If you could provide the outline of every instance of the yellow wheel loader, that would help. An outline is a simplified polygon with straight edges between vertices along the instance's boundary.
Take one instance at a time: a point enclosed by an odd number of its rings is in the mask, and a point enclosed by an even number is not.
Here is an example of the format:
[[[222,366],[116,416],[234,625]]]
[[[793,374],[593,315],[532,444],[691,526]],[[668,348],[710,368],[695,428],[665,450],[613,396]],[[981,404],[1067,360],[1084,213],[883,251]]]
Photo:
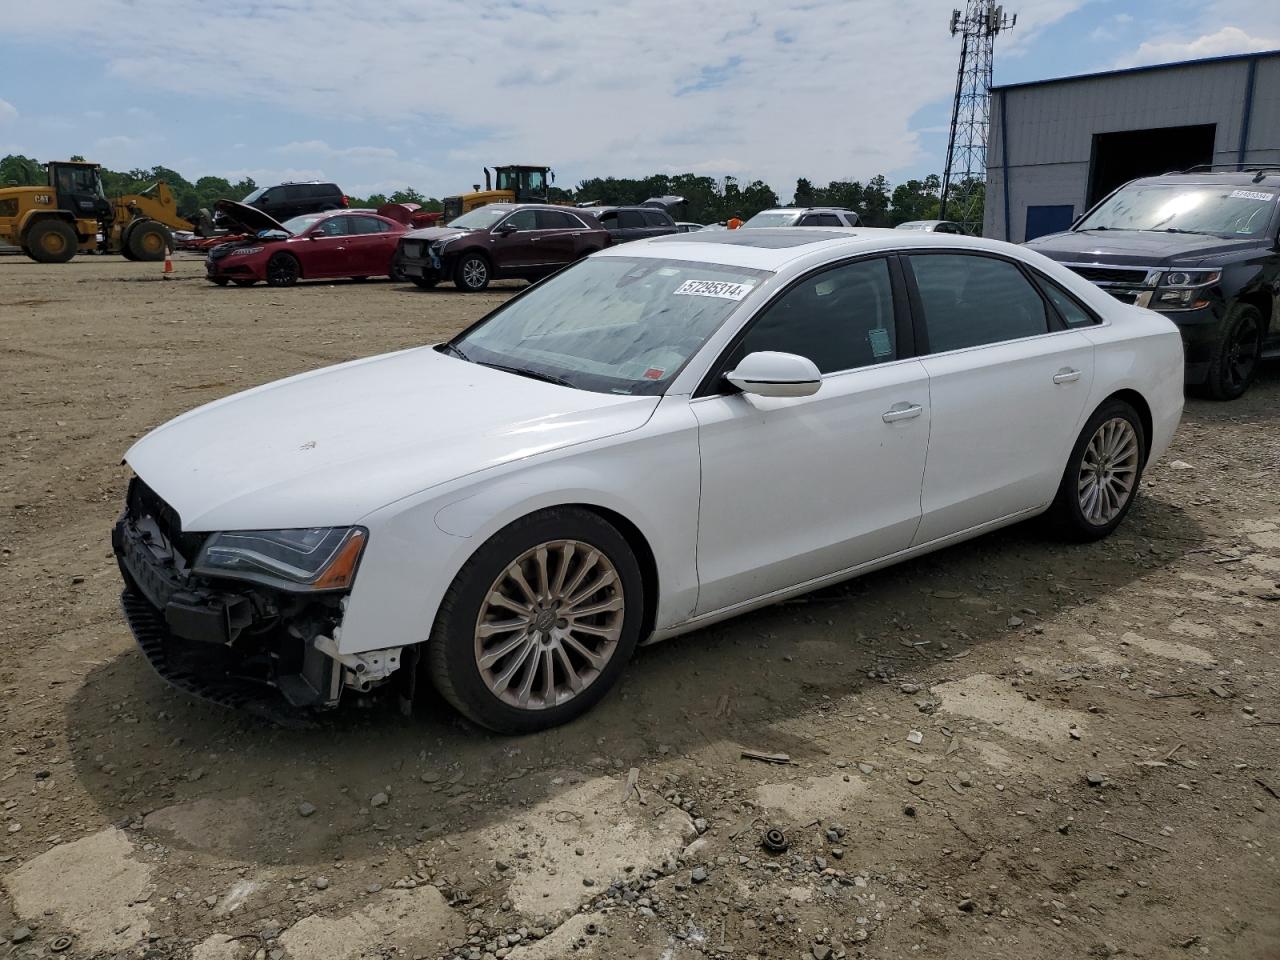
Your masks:
[[[484,168],[485,187],[482,191],[479,184],[474,185],[474,192],[447,197],[442,202],[444,224],[479,206],[495,203],[528,202],[548,202],[549,184],[554,181],[554,173],[547,166],[518,165],[494,166],[492,180],[489,167]]]
[[[159,261],[173,248],[172,229],[195,230],[195,225],[178,215],[176,203],[167,185],[160,181],[138,194],[108,199],[103,189],[99,165],[80,162],[50,162],[48,166],[48,187],[0,187],[0,242],[20,247],[31,259],[44,263],[65,263],[79,252],[99,251],[120,254],[131,260]]]

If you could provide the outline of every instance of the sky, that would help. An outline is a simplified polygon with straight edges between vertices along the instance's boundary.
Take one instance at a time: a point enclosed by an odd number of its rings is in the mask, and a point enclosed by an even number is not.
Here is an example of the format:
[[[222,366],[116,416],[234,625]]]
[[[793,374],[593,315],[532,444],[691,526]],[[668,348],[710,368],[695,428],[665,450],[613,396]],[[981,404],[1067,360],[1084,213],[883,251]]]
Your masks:
[[[413,185],[432,197],[461,192],[482,179],[481,167],[510,163],[549,164],[565,188],[587,177],[689,172],[767,181],[787,200],[799,176],[816,183],[886,174],[892,183],[942,170],[960,42],[946,30],[953,0],[637,0],[623,3],[572,0],[58,0],[50,5],[0,0],[0,152],[62,160],[77,153],[117,170],[164,165],[188,176],[251,177],[259,183],[329,178],[357,197]],[[1004,0],[1018,25],[996,42],[995,82],[1009,83],[1166,61],[1280,48],[1279,0]]]

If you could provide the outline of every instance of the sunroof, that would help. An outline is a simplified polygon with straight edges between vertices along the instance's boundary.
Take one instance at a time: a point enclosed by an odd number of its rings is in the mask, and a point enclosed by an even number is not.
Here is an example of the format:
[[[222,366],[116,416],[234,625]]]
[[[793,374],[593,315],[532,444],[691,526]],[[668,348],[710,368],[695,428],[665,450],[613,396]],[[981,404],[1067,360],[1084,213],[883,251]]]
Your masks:
[[[835,232],[808,227],[794,229],[776,228],[772,229],[754,228],[718,231],[696,231],[690,234],[672,234],[653,239],[652,243],[677,242],[714,243],[757,247],[765,249],[782,249],[850,236],[847,232]]]

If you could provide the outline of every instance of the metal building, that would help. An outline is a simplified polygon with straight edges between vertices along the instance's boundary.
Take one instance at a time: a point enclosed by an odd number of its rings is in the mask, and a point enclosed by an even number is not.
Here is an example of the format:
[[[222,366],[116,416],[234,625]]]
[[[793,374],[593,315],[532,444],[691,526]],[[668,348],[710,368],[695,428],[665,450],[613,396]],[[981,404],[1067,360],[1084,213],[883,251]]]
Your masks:
[[[1118,186],[1134,178],[1209,164],[1280,165],[1280,49],[1266,52],[1189,61],[994,87],[992,93],[983,235],[1018,242],[1063,229]]]

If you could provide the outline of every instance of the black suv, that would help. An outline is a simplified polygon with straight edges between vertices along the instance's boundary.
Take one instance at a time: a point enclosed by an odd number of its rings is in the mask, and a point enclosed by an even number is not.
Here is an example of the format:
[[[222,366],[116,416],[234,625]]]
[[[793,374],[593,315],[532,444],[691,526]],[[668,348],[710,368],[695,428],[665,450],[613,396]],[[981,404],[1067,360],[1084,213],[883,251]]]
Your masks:
[[[274,186],[258,188],[240,202],[261,210],[281,223],[298,215],[335,210],[348,207],[349,199],[335,183],[311,181],[307,182],[288,182]]]
[[[1280,353],[1280,220],[1280,167],[1241,172],[1218,172],[1200,169],[1134,180],[1117,189],[1077,221],[1070,230],[1029,240],[1028,246],[1064,264],[1120,300],[1161,312],[1179,326],[1186,357],[1185,382],[1213,399],[1228,400],[1241,396],[1252,381],[1260,358]]]
[[[609,233],[613,243],[617,243],[677,233],[681,230],[667,211],[656,206],[589,206],[581,209],[595,217]]]

